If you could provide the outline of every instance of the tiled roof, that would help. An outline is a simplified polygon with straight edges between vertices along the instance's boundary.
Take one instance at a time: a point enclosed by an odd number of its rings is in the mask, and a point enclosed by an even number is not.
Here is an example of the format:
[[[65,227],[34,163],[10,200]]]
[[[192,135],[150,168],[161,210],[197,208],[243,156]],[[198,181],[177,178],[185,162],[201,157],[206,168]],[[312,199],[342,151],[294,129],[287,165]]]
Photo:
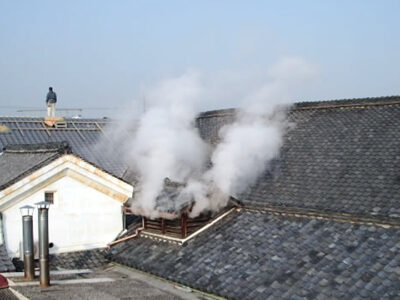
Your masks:
[[[123,178],[127,170],[126,166],[119,158],[115,151],[111,155],[102,149],[98,145],[101,139],[107,139],[107,134],[104,129],[110,124],[110,121],[102,119],[65,119],[67,127],[63,128],[47,127],[44,122],[44,118],[12,117],[0,117],[0,125],[6,125],[9,131],[0,132],[0,148],[10,144],[31,144],[67,141],[71,147],[74,153],[91,163],[110,173],[119,178]],[[114,147],[115,150],[119,147]]]
[[[290,111],[288,116],[294,125],[286,135],[280,156],[273,161],[272,168],[260,177],[258,181],[238,198],[245,204],[242,211],[231,214],[183,246],[161,242],[143,237],[130,240],[111,248],[110,257],[117,262],[208,292],[228,298],[242,299],[392,299],[400,297],[400,203],[397,198],[400,190],[400,176],[398,172],[400,160],[400,97],[383,97],[296,104]],[[201,136],[207,141],[215,145],[219,141],[218,130],[235,119],[235,110],[224,110],[202,113],[196,120]]]
[[[9,145],[3,148],[3,152],[0,156],[0,170],[8,170],[5,172],[0,172],[0,190],[2,190],[36,170],[56,159],[66,153],[70,153],[70,149],[67,143],[53,143],[29,145]]]
[[[18,300],[20,299],[16,296],[14,294],[10,289],[11,288],[2,288],[4,289],[0,289],[0,299],[5,300]]]
[[[7,252],[6,248],[4,244],[0,244],[0,272],[4,272],[15,271],[15,268],[12,262],[7,253]]]
[[[311,219],[280,217],[269,214],[246,211],[242,211],[231,215],[183,247],[155,241],[147,238],[132,239],[111,249],[112,259],[120,263],[205,291],[225,297],[237,299],[266,299],[271,296],[275,299],[351,299],[358,297],[386,299],[400,297],[400,231],[396,229],[387,229],[374,226],[357,225]]]
[[[106,265],[110,262],[106,257],[106,253],[104,249],[94,249],[90,250],[86,250],[54,254],[49,254],[49,265],[52,270],[75,269],[91,269],[101,267]],[[22,272],[24,268],[24,262],[14,257],[13,262],[16,267],[17,271]],[[37,260],[34,267],[39,268],[39,263]]]
[[[400,114],[400,97],[356,99],[347,101],[331,101],[316,103],[299,103],[290,111],[290,119],[296,125],[287,133],[280,155],[272,165],[272,169],[264,173],[259,180],[238,198],[246,204],[259,206],[270,205],[300,208],[383,217],[400,218],[400,202],[397,198],[400,192]],[[218,141],[217,130],[234,119],[234,112],[230,110],[199,115],[198,123],[201,134],[208,141]]]
[[[155,209],[160,212],[166,213],[175,214],[179,216],[184,209],[189,207],[194,201],[190,196],[184,197],[181,192],[185,185],[181,183],[171,181],[169,178],[164,178],[164,185],[162,190],[155,200]]]
[[[400,203],[397,199],[400,183],[399,179],[400,147],[400,97],[384,97],[352,100],[297,104],[290,112],[289,117],[295,125],[286,135],[280,156],[272,163],[272,169],[261,176],[257,183],[240,196],[245,208],[226,217],[182,246],[141,237],[132,239],[113,247],[108,255],[112,260],[194,288],[229,298],[242,299],[394,299],[400,297]],[[213,145],[219,141],[218,129],[234,120],[234,109],[204,113],[199,115],[197,122],[201,136]],[[303,215],[295,210],[304,211]]]
[[[102,249],[95,249],[91,250],[77,251],[73,252],[56,254],[51,254],[49,264],[52,269],[91,269],[101,267],[109,263],[104,250]]]
[[[196,126],[198,127],[200,135],[205,141],[213,145],[217,144],[219,141],[219,137],[218,133],[221,128],[225,125],[229,124],[233,122],[235,118],[235,109],[227,109],[223,110],[204,112],[199,115],[196,120]]]

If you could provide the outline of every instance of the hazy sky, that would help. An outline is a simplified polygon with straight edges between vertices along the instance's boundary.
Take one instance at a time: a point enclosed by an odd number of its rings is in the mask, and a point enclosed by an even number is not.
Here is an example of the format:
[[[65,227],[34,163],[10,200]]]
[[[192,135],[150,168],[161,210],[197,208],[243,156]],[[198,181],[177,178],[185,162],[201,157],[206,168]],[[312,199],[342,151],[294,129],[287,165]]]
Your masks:
[[[300,57],[315,65],[319,71],[318,79],[293,100],[297,101],[393,95],[400,95],[400,1],[320,1],[232,1],[215,0],[211,1],[150,1],[28,1],[0,0],[0,115],[15,115],[17,110],[23,108],[44,109],[45,96],[49,86],[53,86],[59,97],[58,108],[84,108],[83,116],[115,116],[126,103],[136,101],[132,114],[142,111],[147,88],[163,78],[180,75],[189,69],[198,71],[227,91],[227,97],[221,97],[222,101],[204,102],[203,110],[235,106],[238,102],[234,92],[238,85],[243,89],[263,80],[263,71],[282,57]]]

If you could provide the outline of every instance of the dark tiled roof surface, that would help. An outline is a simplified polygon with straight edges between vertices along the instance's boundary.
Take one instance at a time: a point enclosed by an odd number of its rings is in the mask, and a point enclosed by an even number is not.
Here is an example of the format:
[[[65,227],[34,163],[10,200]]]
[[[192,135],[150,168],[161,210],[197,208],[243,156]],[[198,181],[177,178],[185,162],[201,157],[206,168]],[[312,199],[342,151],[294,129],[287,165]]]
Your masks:
[[[90,250],[87,250],[71,252],[55,254],[49,254],[49,265],[52,270],[75,269],[91,269],[101,267],[106,265],[110,262],[106,257],[107,254],[104,249],[94,249]],[[22,272],[24,269],[24,262],[17,258],[13,258],[13,262],[16,267],[17,271]],[[39,263],[37,259],[35,262],[35,267],[39,269]]]
[[[51,269],[90,269],[101,267],[109,263],[108,259],[106,257],[106,252],[102,249],[94,249],[92,250],[88,250],[72,252],[56,254],[51,254],[49,262]]]
[[[71,147],[74,153],[91,163],[97,166],[119,178],[122,178],[126,172],[126,165],[119,159],[119,155],[116,155],[118,147],[109,143],[108,146],[114,150],[106,151],[99,146],[102,139],[107,139],[107,134],[104,129],[111,123],[109,121],[101,119],[66,119],[67,128],[54,128],[48,127],[43,123],[44,119],[40,118],[14,117],[0,117],[0,124],[7,126],[11,131],[7,133],[0,133],[0,148],[10,144],[31,144],[67,141]]]
[[[198,127],[200,135],[205,141],[213,145],[217,144],[219,141],[219,136],[218,132],[223,126],[232,123],[235,119],[235,109],[228,109],[224,110],[205,112],[200,114],[196,120],[196,126]]]
[[[171,181],[169,178],[164,178],[164,185],[162,190],[155,200],[155,209],[160,212],[170,213],[178,215],[186,208],[187,208],[192,204],[194,200],[189,196],[182,195],[182,190],[186,185],[181,183]]]
[[[14,183],[36,170],[45,165],[58,158],[62,155],[71,152],[67,143],[50,143],[46,144],[24,145],[10,145],[5,147],[0,157],[0,170],[8,170],[5,172],[0,172],[0,190],[1,190]]]
[[[5,245],[1,244],[0,245],[0,272],[6,272],[15,271],[15,268],[12,262],[7,253],[7,251]]]
[[[297,104],[289,111],[289,117],[294,126],[287,132],[280,156],[273,161],[269,170],[263,174],[255,184],[238,198],[246,205],[244,210],[230,215],[183,246],[142,238],[131,239],[112,248],[110,254],[112,260],[208,292],[230,298],[241,299],[392,299],[400,298],[400,203],[396,197],[400,191],[400,130],[400,97],[387,97],[376,99],[359,99]],[[234,109],[201,113],[196,121],[201,135],[207,141],[215,145],[219,141],[218,130],[235,119]],[[390,221],[393,226],[374,226],[368,220],[373,220]],[[336,222],[317,218],[331,218]],[[274,211],[279,217],[265,211]]]
[[[348,106],[365,106],[372,105],[374,106],[379,105],[398,104],[400,101],[400,96],[385,96],[383,97],[374,97],[362,98],[346,99],[342,99],[322,101],[313,102],[309,101],[295,103],[295,109],[322,108],[328,108]]]
[[[13,292],[8,288],[3,288],[5,289],[0,289],[0,299],[5,300],[18,300],[19,298],[13,294]]]
[[[270,170],[264,173],[254,185],[237,198],[248,205],[270,205],[300,208],[383,217],[400,218],[400,201],[396,198],[400,191],[400,106],[394,102],[400,103],[400,97],[387,97],[385,98],[371,98],[346,101],[334,101],[298,104],[290,113],[290,119],[296,126],[287,133],[279,158],[274,161]],[[218,138],[218,129],[234,119],[233,111],[222,111],[222,113],[212,112],[197,120],[201,134],[206,140],[215,142]],[[358,107],[350,107],[346,105],[355,105]]]
[[[355,225],[309,219],[279,217],[262,213],[243,211],[229,216],[224,220],[183,247],[145,238],[133,239],[116,246],[111,251],[113,260],[198,289],[229,298],[242,299],[313,299],[354,299],[358,297],[373,299],[393,299],[400,296],[400,231],[395,229],[387,229],[371,226]]]

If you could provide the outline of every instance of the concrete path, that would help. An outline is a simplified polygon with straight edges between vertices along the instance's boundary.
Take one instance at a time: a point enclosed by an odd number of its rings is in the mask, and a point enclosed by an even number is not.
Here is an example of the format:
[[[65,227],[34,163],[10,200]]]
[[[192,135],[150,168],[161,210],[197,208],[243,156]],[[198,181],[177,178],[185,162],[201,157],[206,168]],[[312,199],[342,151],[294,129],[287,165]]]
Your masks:
[[[48,288],[40,288],[37,281],[28,283],[31,285],[26,285],[28,282],[15,278],[12,279],[13,283],[12,288],[20,293],[30,299],[46,299],[50,300],[66,299],[70,300],[75,299],[82,299],[111,300],[122,299],[126,300],[135,299],[161,300],[178,299],[190,300],[209,299],[222,299],[212,296],[197,292],[189,288],[176,285],[172,283],[133,269],[118,265],[110,264],[107,268],[99,269],[88,272],[74,272],[70,269],[63,273],[54,273],[50,277],[50,281],[52,285]]]

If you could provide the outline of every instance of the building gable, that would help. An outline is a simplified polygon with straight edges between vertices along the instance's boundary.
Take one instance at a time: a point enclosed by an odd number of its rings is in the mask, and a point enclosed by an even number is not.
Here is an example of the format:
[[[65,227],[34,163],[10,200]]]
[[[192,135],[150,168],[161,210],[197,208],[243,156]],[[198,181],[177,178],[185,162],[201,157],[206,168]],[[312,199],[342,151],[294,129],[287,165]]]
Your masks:
[[[134,188],[129,184],[92,165],[80,158],[72,154],[65,154],[21,179],[11,185],[0,191],[0,209],[2,210],[14,205],[29,195],[41,189],[65,176],[70,177],[91,187],[113,198],[122,203],[128,200],[131,196]]]

